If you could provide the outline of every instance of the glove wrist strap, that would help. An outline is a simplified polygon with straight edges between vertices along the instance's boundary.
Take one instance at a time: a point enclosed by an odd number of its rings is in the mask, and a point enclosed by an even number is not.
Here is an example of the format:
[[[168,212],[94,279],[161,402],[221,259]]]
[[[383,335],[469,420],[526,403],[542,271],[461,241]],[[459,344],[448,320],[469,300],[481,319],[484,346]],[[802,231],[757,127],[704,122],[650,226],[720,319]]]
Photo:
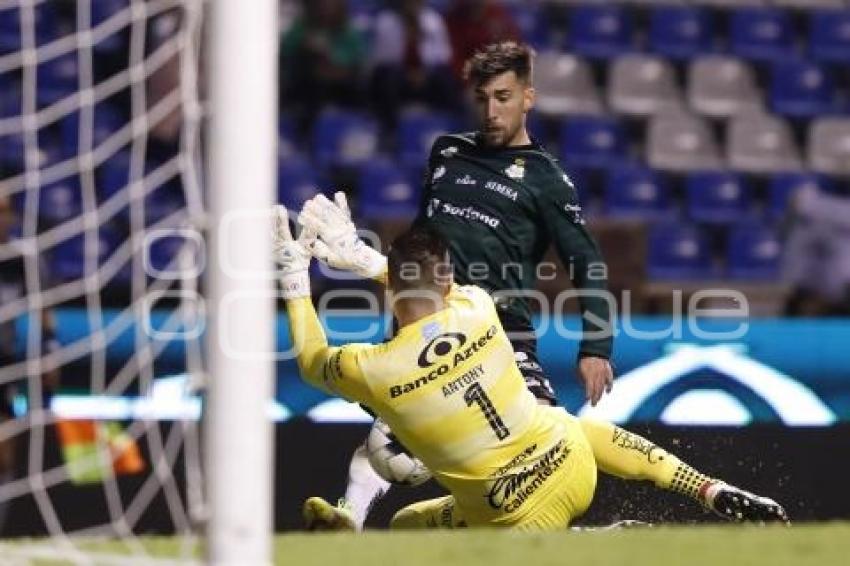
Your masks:
[[[304,270],[281,276],[282,295],[285,300],[311,296],[311,290],[309,272]]]

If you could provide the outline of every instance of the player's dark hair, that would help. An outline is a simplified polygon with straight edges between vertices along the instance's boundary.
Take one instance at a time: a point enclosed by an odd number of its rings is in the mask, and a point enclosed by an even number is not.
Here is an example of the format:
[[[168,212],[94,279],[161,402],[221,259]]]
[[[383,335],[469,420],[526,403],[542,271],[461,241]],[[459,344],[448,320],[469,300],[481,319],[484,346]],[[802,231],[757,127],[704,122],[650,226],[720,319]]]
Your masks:
[[[448,249],[445,240],[435,231],[426,227],[414,227],[400,235],[392,242],[388,254],[388,282],[392,289],[399,291],[418,289],[434,289],[443,287],[445,283],[444,278],[451,274],[451,266],[448,261]]]
[[[518,79],[525,82],[531,81],[533,60],[535,54],[533,49],[528,45],[512,41],[503,41],[496,43],[488,44],[479,50],[466,61],[464,68],[464,79],[475,86],[480,85],[499,75],[509,71],[514,71]]]

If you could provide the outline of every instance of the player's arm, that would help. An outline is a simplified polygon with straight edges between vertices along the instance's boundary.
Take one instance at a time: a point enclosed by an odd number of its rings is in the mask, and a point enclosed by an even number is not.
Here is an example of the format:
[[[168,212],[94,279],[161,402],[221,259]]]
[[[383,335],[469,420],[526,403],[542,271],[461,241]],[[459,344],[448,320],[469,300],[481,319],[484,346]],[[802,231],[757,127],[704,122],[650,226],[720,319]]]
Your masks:
[[[607,269],[597,244],[586,228],[575,188],[565,175],[552,186],[546,187],[541,197],[540,208],[548,234],[554,243],[560,259],[570,272],[573,285],[580,292],[579,303],[582,316],[583,338],[579,347],[578,373],[586,387],[588,399],[595,405],[605,391],[611,391],[613,376],[610,361],[613,339],[610,306],[607,297]]]
[[[330,347],[312,302],[308,268],[312,256],[307,247],[316,236],[305,229],[298,240],[293,240],[289,227],[286,209],[281,206],[275,206],[274,253],[278,265],[283,297],[286,303],[292,343],[302,377],[308,383],[326,391],[353,400],[368,401],[368,387],[359,368],[358,356],[362,347],[351,345],[340,348]]]
[[[297,361],[302,378],[312,385],[329,393],[360,402],[368,402],[370,396],[367,382],[360,368],[360,357],[370,346],[353,344],[340,347],[330,347],[310,296],[286,300],[292,344],[297,354]]]
[[[430,196],[434,173],[436,168],[440,152],[445,146],[444,138],[440,136],[433,143],[429,155],[426,168],[422,180],[422,185],[420,193],[420,200],[417,214],[413,221],[412,225],[415,226],[422,224],[428,218],[427,211],[428,206],[431,196]]]
[[[559,186],[549,187],[544,195],[541,210],[548,234],[553,242],[561,260],[569,270],[574,288],[588,293],[581,293],[580,304],[583,317],[583,328],[585,336],[580,345],[580,354],[591,355],[607,358],[611,356],[612,340],[610,333],[604,331],[610,328],[611,316],[609,304],[601,295],[607,292],[608,282],[604,260],[597,244],[587,229],[582,215],[575,188],[563,181]]]

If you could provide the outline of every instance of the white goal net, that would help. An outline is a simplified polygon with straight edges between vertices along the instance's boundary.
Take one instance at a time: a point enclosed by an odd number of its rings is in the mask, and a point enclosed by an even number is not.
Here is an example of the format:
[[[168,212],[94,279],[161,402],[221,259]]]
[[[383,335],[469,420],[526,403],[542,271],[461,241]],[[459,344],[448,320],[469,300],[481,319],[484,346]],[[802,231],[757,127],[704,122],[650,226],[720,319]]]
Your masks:
[[[0,0],[0,395],[0,563],[26,563],[37,558],[82,563],[136,563],[165,560],[197,560],[199,527],[206,518],[200,459],[203,309],[204,225],[205,211],[200,148],[203,107],[198,73],[205,0]],[[169,534],[159,551],[139,536],[144,534]]]

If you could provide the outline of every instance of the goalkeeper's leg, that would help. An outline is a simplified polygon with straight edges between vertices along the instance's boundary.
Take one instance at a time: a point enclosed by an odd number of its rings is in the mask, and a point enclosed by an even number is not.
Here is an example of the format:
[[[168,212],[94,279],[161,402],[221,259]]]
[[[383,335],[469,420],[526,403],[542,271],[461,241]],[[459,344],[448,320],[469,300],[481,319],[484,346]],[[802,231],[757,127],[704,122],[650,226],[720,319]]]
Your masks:
[[[361,530],[370,510],[379,499],[388,491],[390,484],[376,473],[369,462],[365,442],[357,448],[352,456],[345,495],[335,507],[319,497],[312,497],[305,501],[303,512],[307,530]]]
[[[746,492],[703,474],[682,461],[674,455],[640,436],[607,422],[586,418],[579,418],[582,428],[590,444],[598,467],[601,471],[624,479],[652,481],[657,487],[687,496],[727,519],[741,521],[789,521],[782,507],[773,500]]]

